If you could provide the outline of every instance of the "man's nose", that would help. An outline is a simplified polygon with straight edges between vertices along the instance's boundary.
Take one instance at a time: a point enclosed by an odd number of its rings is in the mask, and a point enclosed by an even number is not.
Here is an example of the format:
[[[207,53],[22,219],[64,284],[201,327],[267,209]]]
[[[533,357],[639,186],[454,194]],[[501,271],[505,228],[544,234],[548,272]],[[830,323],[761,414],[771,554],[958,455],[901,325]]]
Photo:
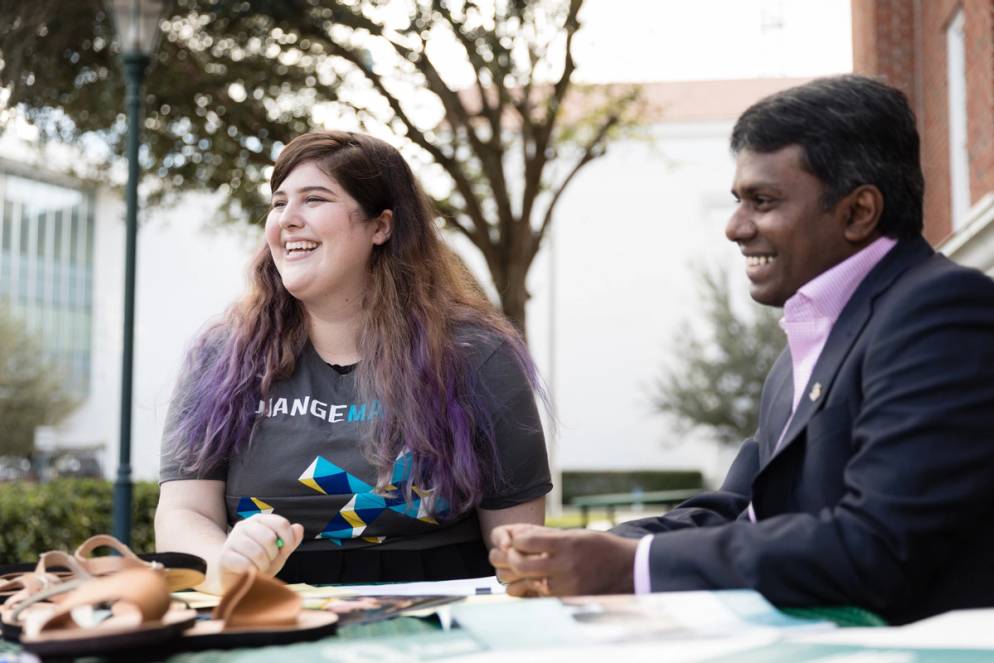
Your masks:
[[[749,218],[747,212],[742,205],[738,205],[733,212],[726,224],[725,231],[726,238],[733,242],[741,242],[750,238],[755,233],[755,226]]]

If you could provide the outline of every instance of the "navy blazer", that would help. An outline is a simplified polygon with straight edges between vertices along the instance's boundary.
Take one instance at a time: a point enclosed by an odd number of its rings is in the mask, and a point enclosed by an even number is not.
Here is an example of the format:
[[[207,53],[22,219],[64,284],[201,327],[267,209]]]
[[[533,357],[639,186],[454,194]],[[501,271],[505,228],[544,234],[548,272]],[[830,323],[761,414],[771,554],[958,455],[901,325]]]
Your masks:
[[[897,624],[958,608],[994,605],[994,282],[980,272],[955,265],[919,238],[900,241],[863,280],[835,323],[778,450],[776,444],[789,417],[793,392],[791,360],[786,350],[778,359],[763,388],[759,427],[755,437],[744,442],[721,488],[689,500],[664,516],[622,524],[613,531],[629,537],[655,533],[649,553],[652,591],[752,587],[777,604],[787,606],[857,605],[877,612]],[[758,521],[754,524],[743,513],[751,499]]]

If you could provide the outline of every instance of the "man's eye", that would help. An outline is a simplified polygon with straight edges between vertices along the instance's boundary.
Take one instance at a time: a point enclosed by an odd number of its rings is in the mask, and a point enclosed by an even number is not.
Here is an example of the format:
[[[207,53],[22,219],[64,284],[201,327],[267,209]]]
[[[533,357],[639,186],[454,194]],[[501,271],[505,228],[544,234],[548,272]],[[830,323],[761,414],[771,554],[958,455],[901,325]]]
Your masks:
[[[762,196],[756,196],[753,200],[756,207],[762,209],[768,208],[774,203],[774,199],[768,197]]]

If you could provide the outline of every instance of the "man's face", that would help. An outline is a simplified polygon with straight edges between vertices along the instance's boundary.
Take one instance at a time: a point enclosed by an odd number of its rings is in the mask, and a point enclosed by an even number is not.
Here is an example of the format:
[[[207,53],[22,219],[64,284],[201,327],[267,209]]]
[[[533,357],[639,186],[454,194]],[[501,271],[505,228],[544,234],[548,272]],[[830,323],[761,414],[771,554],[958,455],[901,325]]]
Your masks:
[[[737,154],[735,176],[731,192],[737,201],[737,206],[726,227],[726,237],[738,244],[746,260],[746,274],[751,283],[750,294],[758,303],[780,307],[803,285],[856,252],[856,248],[845,239],[846,218],[841,203],[826,211],[822,204],[823,187],[819,179],[802,168],[802,151],[799,145],[791,145],[769,154],[743,150]]]

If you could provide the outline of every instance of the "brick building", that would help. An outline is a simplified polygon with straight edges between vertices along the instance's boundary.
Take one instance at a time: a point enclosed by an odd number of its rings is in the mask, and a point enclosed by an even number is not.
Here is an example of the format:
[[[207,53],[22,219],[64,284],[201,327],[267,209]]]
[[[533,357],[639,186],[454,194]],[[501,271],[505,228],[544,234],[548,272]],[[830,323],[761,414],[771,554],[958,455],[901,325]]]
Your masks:
[[[854,71],[879,76],[906,92],[918,117],[922,140],[922,159],[926,182],[925,205],[925,234],[929,241],[957,261],[994,273],[994,0],[852,0]]]

